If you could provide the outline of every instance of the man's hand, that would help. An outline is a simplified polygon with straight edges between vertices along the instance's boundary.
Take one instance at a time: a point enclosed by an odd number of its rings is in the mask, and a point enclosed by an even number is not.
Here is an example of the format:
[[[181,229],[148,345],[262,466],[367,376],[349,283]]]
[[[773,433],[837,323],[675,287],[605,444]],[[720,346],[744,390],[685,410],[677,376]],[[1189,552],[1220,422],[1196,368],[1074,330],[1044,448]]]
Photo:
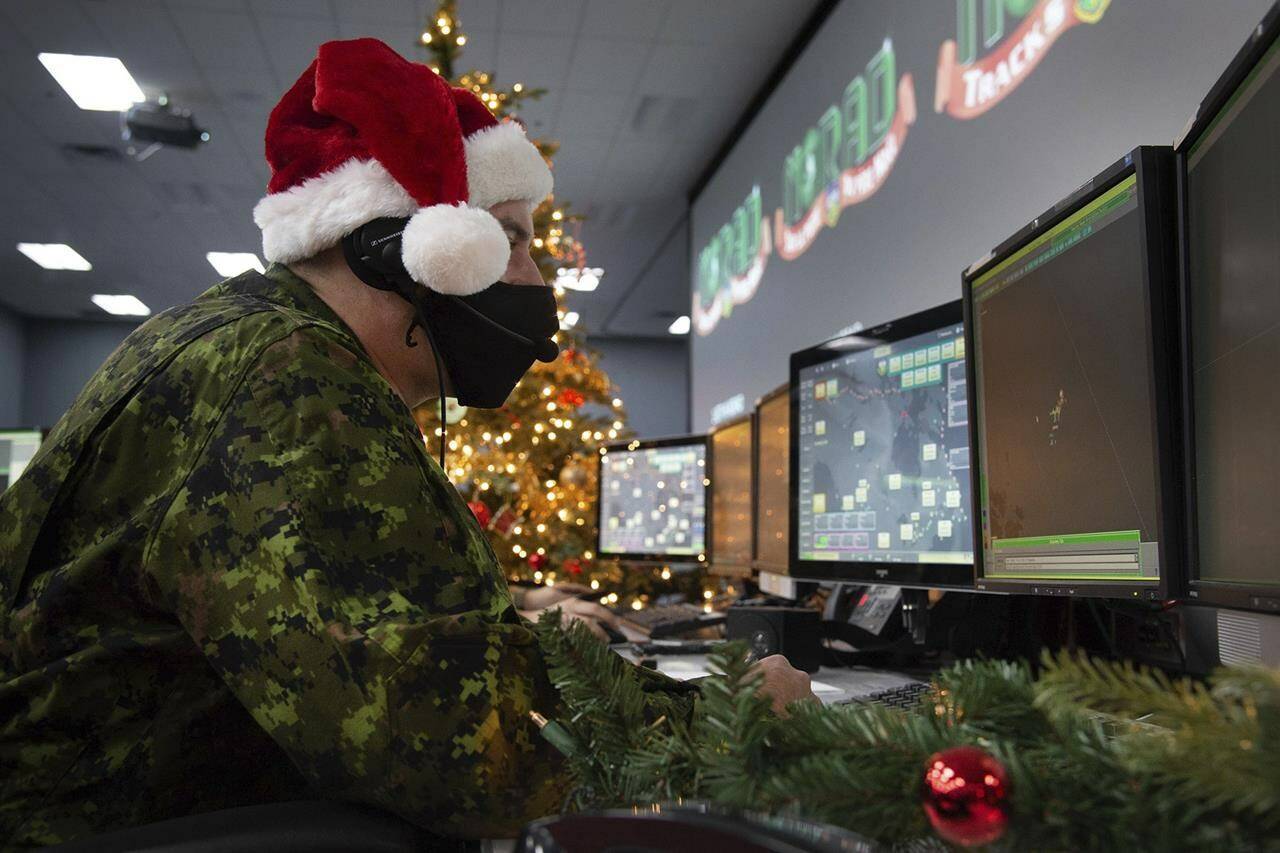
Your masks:
[[[582,594],[589,594],[593,591],[584,585],[572,583],[562,583],[554,586],[542,586],[530,588],[525,592],[522,604],[524,610],[531,611],[541,610]]]
[[[811,689],[811,680],[808,674],[792,667],[783,655],[772,655],[762,659],[752,666],[752,672],[761,672],[762,678],[756,690],[770,699],[773,711],[783,717],[787,716],[786,707],[789,703],[800,700],[818,701]]]
[[[582,622],[593,634],[603,641],[608,642],[608,635],[601,625],[606,624],[618,629],[619,625],[617,617],[610,611],[596,603],[584,601],[574,598],[570,598],[560,601],[554,605],[536,610],[523,610],[520,614],[530,621],[538,622],[544,614],[554,609],[560,609],[565,624],[574,621]],[[526,596],[526,607],[528,601]]]

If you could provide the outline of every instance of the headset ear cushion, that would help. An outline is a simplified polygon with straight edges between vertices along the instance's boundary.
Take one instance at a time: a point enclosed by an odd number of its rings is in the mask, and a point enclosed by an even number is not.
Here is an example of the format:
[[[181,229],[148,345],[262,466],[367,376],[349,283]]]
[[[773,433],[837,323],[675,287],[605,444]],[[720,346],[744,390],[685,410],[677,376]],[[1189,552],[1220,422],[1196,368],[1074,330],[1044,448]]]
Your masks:
[[[401,244],[399,240],[384,242],[378,252],[378,266],[385,271],[400,272],[403,268],[401,257]]]

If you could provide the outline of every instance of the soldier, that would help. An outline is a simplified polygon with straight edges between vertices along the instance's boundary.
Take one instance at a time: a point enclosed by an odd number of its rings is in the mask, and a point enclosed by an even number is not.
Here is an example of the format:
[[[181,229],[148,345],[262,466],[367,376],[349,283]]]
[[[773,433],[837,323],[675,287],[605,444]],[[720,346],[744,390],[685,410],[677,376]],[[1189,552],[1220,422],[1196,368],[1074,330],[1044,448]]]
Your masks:
[[[372,39],[322,44],[317,58],[272,112],[265,136],[272,181],[254,212],[271,268],[221,282],[189,304],[161,313],[134,332],[93,377],[22,476],[0,499],[0,837],[10,846],[51,844],[160,820],[249,804],[321,798],[373,804],[443,837],[511,836],[527,820],[557,811],[566,788],[561,763],[527,720],[531,709],[553,717],[557,700],[529,625],[521,619],[485,535],[424,445],[409,408],[450,392],[466,405],[498,406],[535,358],[555,358],[556,304],[529,256],[530,208],[551,191],[551,172],[517,124],[496,122],[478,99]],[[778,704],[808,693],[806,677],[774,661],[766,665],[764,688]],[[682,685],[648,674],[663,711],[686,714],[692,701]]]

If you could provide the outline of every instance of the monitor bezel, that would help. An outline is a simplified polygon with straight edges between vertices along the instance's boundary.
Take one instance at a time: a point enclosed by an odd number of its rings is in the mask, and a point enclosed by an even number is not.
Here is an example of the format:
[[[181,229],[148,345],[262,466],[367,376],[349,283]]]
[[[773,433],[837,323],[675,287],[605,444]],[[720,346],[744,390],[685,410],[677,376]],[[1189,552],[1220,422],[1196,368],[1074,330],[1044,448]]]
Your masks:
[[[1280,586],[1202,580],[1197,576],[1198,556],[1198,502],[1196,494],[1194,386],[1190,299],[1191,287],[1189,246],[1190,228],[1187,195],[1187,167],[1190,150],[1208,128],[1258,63],[1280,38],[1280,2],[1270,8],[1199,105],[1195,114],[1175,146],[1177,191],[1179,334],[1181,353],[1181,416],[1184,427],[1182,449],[1185,474],[1184,507],[1186,597],[1187,603],[1267,613],[1280,613]]]
[[[704,480],[711,480],[709,443],[707,434],[676,436],[654,439],[611,442],[602,446],[602,452],[597,454],[596,533],[596,554],[598,559],[621,562],[676,565],[685,564],[706,565],[712,540],[712,524],[709,501],[711,486],[703,485],[703,492],[705,520],[705,537],[703,553],[696,555],[666,555],[642,552],[606,552],[601,549],[603,528],[602,524],[603,460],[607,454],[616,450],[633,451],[672,446],[702,446],[706,463]]]
[[[1179,407],[1177,400],[1176,272],[1172,148],[1163,146],[1140,146],[1116,161],[1011,236],[962,273],[970,415],[971,490],[974,506],[976,590],[1045,596],[1090,597],[1136,600],[1169,600],[1181,590],[1182,541],[1181,520],[1180,430],[1175,420]],[[1152,425],[1157,501],[1156,523],[1161,573],[1156,584],[1115,581],[1018,580],[986,577],[981,519],[980,473],[983,448],[979,435],[972,281],[1132,174],[1136,176],[1141,251],[1145,257],[1143,283],[1147,313],[1148,389],[1155,408]]]
[[[746,423],[750,429],[749,449],[751,474],[750,496],[749,500],[751,508],[749,554],[746,559],[721,563],[716,553],[715,542],[712,532],[716,528],[710,520],[707,524],[708,535],[706,554],[709,574],[721,576],[748,577],[754,572],[753,562],[755,553],[757,479],[756,456],[756,422],[754,410],[714,425],[707,433],[706,471],[712,484],[708,489],[706,500],[706,512],[709,519],[714,515],[714,502],[718,480],[715,470],[715,436],[719,433]]]
[[[973,590],[973,563],[920,563],[869,561],[823,561],[800,559],[798,543],[799,507],[799,479],[796,475],[799,463],[799,375],[802,370],[840,357],[963,323],[962,303],[957,299],[847,335],[839,336],[790,355],[790,379],[788,387],[790,396],[789,544],[789,574],[806,580],[872,583],[906,587]],[[866,344],[834,351],[829,348],[832,342],[850,337],[864,338]]]
[[[776,574],[789,574],[790,570],[789,560],[781,564],[761,559],[759,555],[759,545],[760,495],[759,482],[761,409],[766,405],[784,396],[788,398],[788,412],[787,416],[788,434],[787,463],[790,467],[790,382],[785,382],[757,399],[753,412],[755,417],[756,427],[753,433],[753,468],[755,475],[755,494],[753,500],[753,511],[754,519],[752,565],[753,570],[770,572]],[[788,466],[788,494],[790,487],[790,470]],[[788,539],[788,552],[791,546]],[[790,522],[788,509],[788,527]]]

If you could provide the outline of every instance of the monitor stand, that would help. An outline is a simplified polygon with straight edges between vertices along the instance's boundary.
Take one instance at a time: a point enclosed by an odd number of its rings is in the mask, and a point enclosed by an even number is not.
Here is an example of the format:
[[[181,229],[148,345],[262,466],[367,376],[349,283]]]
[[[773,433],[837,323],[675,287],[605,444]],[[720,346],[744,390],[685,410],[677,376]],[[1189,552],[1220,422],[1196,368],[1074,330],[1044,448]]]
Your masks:
[[[903,627],[910,636],[914,645],[920,647],[925,646],[928,624],[928,610],[929,602],[927,590],[902,588],[901,593],[901,614]]]

